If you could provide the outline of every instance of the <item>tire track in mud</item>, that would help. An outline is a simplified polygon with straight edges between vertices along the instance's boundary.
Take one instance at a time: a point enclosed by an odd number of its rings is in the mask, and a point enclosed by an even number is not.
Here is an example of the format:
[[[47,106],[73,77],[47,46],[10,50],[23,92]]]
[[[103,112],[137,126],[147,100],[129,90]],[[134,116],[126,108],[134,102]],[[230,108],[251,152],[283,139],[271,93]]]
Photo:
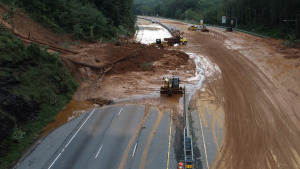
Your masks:
[[[213,42],[208,35],[203,35],[199,42],[203,44],[209,44],[204,49],[208,56],[220,67],[224,84],[223,89],[224,95],[218,97],[226,113],[225,118],[225,134],[224,147],[212,166],[214,168],[277,168],[296,168],[300,162],[297,158],[300,151],[298,144],[299,136],[299,131],[290,118],[286,116],[287,112],[280,104],[284,102],[280,96],[278,91],[274,84],[250,61],[238,52],[225,47]],[[208,84],[213,88],[213,84]]]
[[[145,106],[145,112],[144,117],[136,130],[134,134],[129,142],[125,151],[123,155],[122,159],[120,163],[119,169],[124,169],[127,159],[129,152],[133,144],[136,139],[136,138],[140,132],[143,125],[148,116],[150,110],[150,106],[152,105],[148,104],[146,105]]]
[[[158,111],[158,116],[153,128],[150,135],[149,136],[143,152],[142,157],[140,164],[140,167],[138,168],[142,169],[145,168],[146,160],[150,146],[151,143],[155,133],[160,122],[163,115],[163,112],[160,108]]]

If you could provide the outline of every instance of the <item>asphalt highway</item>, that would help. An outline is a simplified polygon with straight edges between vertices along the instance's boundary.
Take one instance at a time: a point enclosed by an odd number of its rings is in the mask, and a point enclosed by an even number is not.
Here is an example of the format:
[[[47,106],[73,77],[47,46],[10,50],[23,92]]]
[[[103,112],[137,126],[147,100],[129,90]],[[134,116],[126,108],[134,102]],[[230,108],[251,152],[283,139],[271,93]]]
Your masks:
[[[40,143],[17,167],[18,169],[35,168],[69,169],[110,168],[114,169],[145,168],[171,168],[176,167],[177,162],[175,158],[173,147],[173,142],[172,138],[175,132],[173,131],[175,127],[171,122],[171,116],[170,112],[161,111],[154,107],[149,108],[146,111],[145,106],[139,105],[129,105],[120,107],[120,106],[107,107],[94,110],[87,113],[57,129],[44,138]]]

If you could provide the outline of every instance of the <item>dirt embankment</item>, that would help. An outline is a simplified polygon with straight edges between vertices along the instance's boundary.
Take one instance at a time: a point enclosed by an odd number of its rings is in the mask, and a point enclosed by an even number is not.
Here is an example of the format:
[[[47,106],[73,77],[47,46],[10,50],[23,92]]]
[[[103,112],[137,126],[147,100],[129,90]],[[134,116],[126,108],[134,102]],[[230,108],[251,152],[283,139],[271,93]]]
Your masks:
[[[76,40],[71,39],[68,35],[59,35],[54,33],[49,30],[45,29],[41,24],[37,23],[34,21],[28,16],[23,12],[17,9],[16,16],[14,17],[15,27],[14,33],[23,37],[25,37],[30,40],[37,41],[39,41],[46,44],[58,46],[56,47],[64,47],[65,42],[66,43],[75,42]],[[7,14],[8,12],[9,7],[5,5],[1,4],[0,5],[0,13],[3,14]],[[7,28],[11,29],[12,25],[5,22],[1,19],[1,24],[4,24]],[[78,39],[77,42],[84,43],[86,43],[82,41],[78,41]]]
[[[82,83],[80,88],[76,93],[73,98],[77,100],[84,100],[88,98],[103,97],[109,99],[117,99],[146,94],[159,93],[160,86],[163,82],[162,78],[166,76],[179,75],[183,81],[184,80],[195,75],[193,74],[195,67],[193,60],[190,59],[188,55],[180,51],[172,51],[158,48],[155,46],[150,46],[138,44],[125,44],[121,46],[114,46],[104,47],[100,45],[97,47],[86,50],[85,53],[89,53],[89,55],[73,55],[63,56],[72,60],[72,62],[76,65],[77,73],[81,74]],[[81,63],[85,63],[85,65],[79,64]]]

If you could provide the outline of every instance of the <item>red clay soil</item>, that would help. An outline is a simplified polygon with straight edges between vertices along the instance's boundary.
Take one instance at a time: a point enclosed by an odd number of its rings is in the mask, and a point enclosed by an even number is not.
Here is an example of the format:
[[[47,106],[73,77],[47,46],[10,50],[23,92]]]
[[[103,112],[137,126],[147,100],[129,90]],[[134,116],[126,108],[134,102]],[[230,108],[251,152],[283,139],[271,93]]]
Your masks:
[[[74,42],[75,40],[66,35],[59,35],[50,31],[46,29],[41,25],[32,20],[32,19],[23,12],[19,10],[17,10],[16,15],[14,19],[15,23],[15,33],[25,37],[29,37],[30,40],[35,40],[43,42],[52,45],[63,46],[64,43]],[[0,5],[0,13],[3,14],[7,14],[8,12],[9,7],[5,5],[1,4]],[[6,26],[6,27],[10,29],[11,25],[7,23],[3,22],[2,18],[0,22]],[[80,44],[85,44],[85,42],[78,40],[75,41],[82,43]]]
[[[161,49],[157,49],[156,46],[151,46],[146,49],[143,50],[135,56],[121,61],[116,63],[113,68],[107,75],[116,74],[122,74],[128,72],[137,71],[141,71],[143,70],[143,66],[141,66],[145,63],[148,63],[157,61],[163,58],[163,55],[166,54],[170,53],[172,51]]]
[[[79,100],[84,100],[89,98],[100,97],[107,99],[118,99],[131,97],[137,95],[150,94],[155,91],[158,92],[163,81],[162,78],[166,76],[179,75],[182,81],[194,76],[195,66],[194,62],[188,55],[183,52],[163,49],[159,49],[155,46],[146,46],[147,48],[141,50],[135,55],[126,55],[122,53],[119,53],[121,60],[116,61],[111,70],[109,71],[103,77],[103,74],[99,74],[93,70],[86,67],[88,73],[86,74],[82,68],[77,68],[86,79],[81,85],[80,89],[76,93],[73,98]],[[149,69],[143,69],[143,63],[148,63],[153,62]]]

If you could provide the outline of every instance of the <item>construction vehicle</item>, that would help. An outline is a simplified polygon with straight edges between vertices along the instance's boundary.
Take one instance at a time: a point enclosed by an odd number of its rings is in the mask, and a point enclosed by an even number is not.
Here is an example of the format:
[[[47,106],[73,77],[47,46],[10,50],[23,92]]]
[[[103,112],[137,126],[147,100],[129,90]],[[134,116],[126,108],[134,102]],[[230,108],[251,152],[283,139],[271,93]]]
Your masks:
[[[203,25],[201,31],[202,32],[209,32],[209,30],[208,30],[206,25]]]
[[[170,38],[164,38],[164,41],[167,41],[168,45],[171,46],[172,46],[177,43],[179,44],[183,44],[186,45],[187,43],[187,39],[182,37],[180,34],[179,36],[177,36]]]
[[[198,30],[198,26],[193,25],[189,27],[188,30],[198,31],[196,30]]]
[[[163,48],[168,46],[168,45],[167,41],[161,41],[161,39],[156,39],[156,43],[157,47]]]
[[[179,76],[173,76],[172,78],[170,77],[165,77],[163,78],[164,82],[163,85],[160,90],[160,93],[164,94],[168,94],[168,96],[172,96],[174,94],[183,94],[183,90],[181,86],[179,85],[180,79],[179,81]]]
[[[232,27],[227,27],[229,28],[226,28],[227,33],[228,32],[232,32],[233,31]]]

